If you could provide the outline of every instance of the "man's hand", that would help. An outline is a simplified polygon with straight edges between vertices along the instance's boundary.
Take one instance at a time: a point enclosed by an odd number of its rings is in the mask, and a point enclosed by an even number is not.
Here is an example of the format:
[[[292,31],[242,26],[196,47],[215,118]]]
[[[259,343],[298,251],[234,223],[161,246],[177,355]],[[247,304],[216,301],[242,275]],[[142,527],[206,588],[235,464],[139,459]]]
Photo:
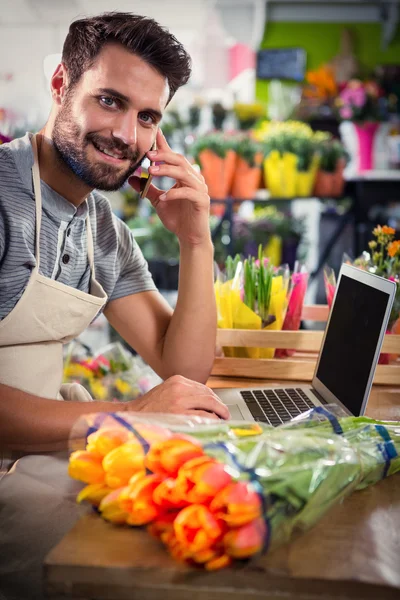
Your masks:
[[[168,191],[164,192],[151,184],[147,193],[148,198],[154,207],[160,219],[166,228],[177,236],[181,244],[195,246],[210,241],[209,214],[210,200],[207,187],[201,174],[197,172],[187,159],[171,150],[162,132],[158,129],[157,136],[157,151],[148,151],[147,156],[153,162],[162,162],[163,164],[149,167],[149,172],[155,176],[167,176],[176,180],[176,184]],[[138,177],[132,176],[128,181],[136,191],[140,191],[140,181]]]
[[[211,389],[204,385],[178,375],[174,375],[161,384],[157,386],[140,398],[131,402],[127,405],[129,410],[137,412],[149,412],[182,414],[214,419],[229,419],[230,416],[228,408],[222,403]]]

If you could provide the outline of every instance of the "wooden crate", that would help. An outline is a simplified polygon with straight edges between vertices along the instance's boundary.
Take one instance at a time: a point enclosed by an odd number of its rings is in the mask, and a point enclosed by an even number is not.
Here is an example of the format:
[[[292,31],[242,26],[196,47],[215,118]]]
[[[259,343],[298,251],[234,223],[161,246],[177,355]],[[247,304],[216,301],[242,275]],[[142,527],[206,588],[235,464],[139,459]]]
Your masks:
[[[288,349],[295,349],[295,354],[291,357],[268,359],[236,358],[220,357],[215,360],[211,375],[281,380],[311,381],[314,373],[318,353],[322,344],[323,331],[302,330],[298,331],[270,331],[231,329],[218,329],[217,340],[219,346],[242,347],[256,347]],[[400,385],[400,361],[388,365],[378,364],[373,383],[383,385]],[[302,320],[308,320],[326,322],[329,311],[328,306],[322,305],[311,305],[303,307]],[[381,352],[400,355],[400,335],[386,335]]]

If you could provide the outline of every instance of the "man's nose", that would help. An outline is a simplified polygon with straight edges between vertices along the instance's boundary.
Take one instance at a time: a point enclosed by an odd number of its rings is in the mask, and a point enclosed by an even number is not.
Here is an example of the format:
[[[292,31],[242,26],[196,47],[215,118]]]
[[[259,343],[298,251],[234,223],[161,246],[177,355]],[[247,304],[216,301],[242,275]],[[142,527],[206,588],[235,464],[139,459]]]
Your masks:
[[[113,131],[113,136],[119,139],[126,145],[136,145],[137,141],[137,115],[133,112],[128,112],[120,116],[118,123],[114,126]]]

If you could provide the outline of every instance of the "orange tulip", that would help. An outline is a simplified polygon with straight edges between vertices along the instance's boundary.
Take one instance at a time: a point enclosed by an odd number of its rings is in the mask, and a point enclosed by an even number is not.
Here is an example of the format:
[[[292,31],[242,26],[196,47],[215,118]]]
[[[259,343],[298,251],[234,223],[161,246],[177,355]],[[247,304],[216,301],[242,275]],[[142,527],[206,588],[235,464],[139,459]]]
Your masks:
[[[267,532],[266,523],[261,518],[240,527],[230,530],[224,537],[223,541],[226,552],[231,558],[242,559],[247,558],[261,552],[263,548],[265,537]]]
[[[182,496],[177,485],[176,479],[168,478],[162,481],[154,491],[153,498],[155,504],[166,510],[182,508],[188,505],[188,501]]]
[[[217,520],[207,507],[201,504],[193,504],[182,509],[176,517],[174,521],[174,531],[178,542],[192,554],[209,549],[223,536],[225,530],[223,522]]]
[[[224,465],[207,456],[202,456],[191,460],[182,466],[178,473],[176,484],[177,493],[183,498],[192,503],[206,503],[212,500],[217,493],[233,480],[227,471]]]
[[[103,518],[106,520],[116,524],[122,524],[126,523],[129,515],[126,511],[121,508],[121,499],[127,492],[127,487],[123,487],[114,490],[106,496],[104,497],[99,506],[99,510]]]
[[[169,531],[168,537],[163,539],[163,540],[167,547],[172,557],[176,560],[180,562],[188,562],[191,558],[191,551],[182,543],[178,540],[174,532],[170,533]]]
[[[250,484],[241,481],[232,483],[220,491],[211,502],[210,509],[217,518],[223,520],[231,527],[235,527],[243,525],[260,517],[262,512],[262,504],[259,495],[252,489]]]
[[[162,480],[160,475],[147,475],[142,472],[140,472],[131,478],[129,486],[121,496],[120,503],[121,509],[128,514],[126,522],[131,525],[139,526],[147,524],[154,520],[160,512],[160,508],[154,503],[153,496],[154,491]]]
[[[69,460],[68,473],[73,478],[88,484],[102,483],[105,479],[105,475],[102,463],[102,459],[98,455],[85,451],[78,450],[72,453]]]
[[[145,466],[154,473],[158,473],[167,476],[175,477],[181,466],[185,464],[188,460],[204,455],[203,449],[197,440],[193,439],[188,436],[176,435],[169,439],[152,445],[146,457]]]
[[[232,564],[232,558],[226,554],[221,554],[210,560],[205,564],[205,569],[209,571],[219,570],[223,568],[225,568]]]
[[[125,428],[119,427],[120,428],[101,428],[88,436],[86,449],[103,457],[115,448],[119,446],[133,438],[133,434]]]
[[[105,456],[102,463],[105,473],[105,483],[111,488],[118,488],[127,485],[131,477],[136,473],[144,470],[144,451],[142,445],[136,440],[132,440],[117,447]]]
[[[165,534],[174,534],[173,523],[178,513],[176,512],[170,512],[168,513],[164,513],[158,516],[153,522],[148,525],[147,530],[152,536],[163,541],[165,538],[165,543],[167,543],[165,536]]]
[[[96,484],[90,484],[84,487],[80,492],[77,497],[77,502],[80,503],[84,501],[87,501],[94,506],[98,507],[104,497],[113,491],[101,482]]]

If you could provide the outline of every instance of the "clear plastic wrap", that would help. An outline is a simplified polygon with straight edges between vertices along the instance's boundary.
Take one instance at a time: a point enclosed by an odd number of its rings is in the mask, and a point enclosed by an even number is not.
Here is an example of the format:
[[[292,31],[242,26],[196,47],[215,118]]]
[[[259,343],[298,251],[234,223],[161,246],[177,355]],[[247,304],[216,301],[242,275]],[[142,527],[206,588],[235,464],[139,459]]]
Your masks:
[[[363,417],[349,417],[335,406],[316,408],[277,428],[253,422],[222,422],[168,415],[147,415],[134,413],[94,414],[80,419],[72,430],[69,475],[86,483],[78,498],[92,503],[103,518],[117,524],[146,525],[150,533],[160,539],[175,558],[210,570],[225,567],[234,561],[252,558],[290,540],[292,536],[310,528],[336,503],[355,490],[364,488],[400,470],[400,425],[380,422]]]
[[[67,348],[64,364],[64,383],[80,383],[96,400],[119,401],[129,401],[143,395],[162,381],[154,371],[138,356],[134,356],[119,343],[112,343],[99,350],[96,354],[92,355],[87,347],[76,341],[72,341]]]

